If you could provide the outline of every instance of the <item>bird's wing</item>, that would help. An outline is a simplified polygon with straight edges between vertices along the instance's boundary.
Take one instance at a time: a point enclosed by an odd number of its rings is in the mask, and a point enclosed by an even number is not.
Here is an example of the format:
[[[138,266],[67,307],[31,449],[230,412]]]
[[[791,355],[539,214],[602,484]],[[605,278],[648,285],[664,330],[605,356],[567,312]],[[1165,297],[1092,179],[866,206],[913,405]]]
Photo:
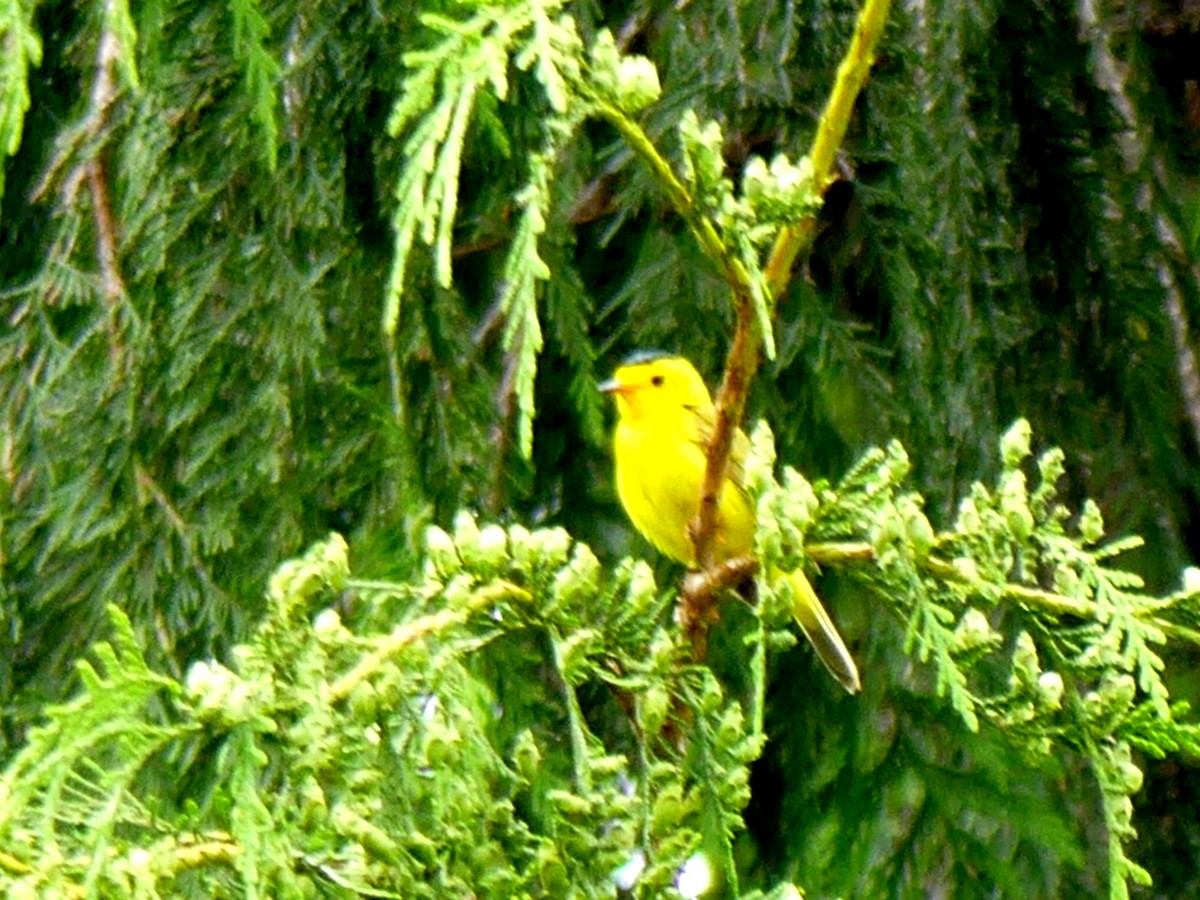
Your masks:
[[[744,486],[744,464],[750,448],[749,438],[739,427],[735,432],[727,464],[727,476],[739,489]],[[694,428],[691,437],[692,442],[699,446],[706,458],[709,444],[715,423],[715,407],[709,405],[704,407],[687,407],[693,416]]]

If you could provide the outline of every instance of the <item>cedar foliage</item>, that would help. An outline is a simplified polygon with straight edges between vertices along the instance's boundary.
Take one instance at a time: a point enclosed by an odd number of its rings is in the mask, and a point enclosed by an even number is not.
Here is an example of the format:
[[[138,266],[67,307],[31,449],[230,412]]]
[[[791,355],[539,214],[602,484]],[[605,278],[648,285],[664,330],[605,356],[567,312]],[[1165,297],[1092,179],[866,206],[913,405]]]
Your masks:
[[[716,374],[734,328],[726,279],[629,130],[639,123],[752,278],[778,226],[811,215],[812,197],[763,197],[781,183],[753,159],[802,158],[859,9],[848,3],[574,5],[559,3],[295,6],[284,3],[97,5],[0,0],[0,303],[0,393],[4,416],[0,688],[4,700],[3,873],[7,888],[143,895],[438,889],[497,896],[613,893],[618,869],[647,897],[666,889],[688,857],[703,851],[727,890],[851,894],[1053,895],[1146,881],[1129,813],[1145,758],[1196,750],[1196,735],[1163,675],[1162,638],[1195,644],[1195,598],[1187,589],[1155,599],[1110,559],[1136,542],[1105,540],[1095,493],[1121,531],[1151,536],[1136,562],[1155,587],[1178,583],[1196,489],[1177,329],[1196,300],[1171,197],[1187,166],[1146,133],[1161,100],[1138,32],[1111,11],[1038,2],[938,4],[895,10],[841,163],[846,180],[825,197],[821,235],[775,310],[755,296],[775,348],[750,401],[775,429],[756,435],[762,556],[823,565],[821,588],[857,645],[868,690],[858,701],[837,696],[794,643],[768,584],[756,609],[728,608],[707,668],[681,660],[665,590],[621,553],[636,549],[608,492],[596,375],[632,346],[668,346]],[[261,600],[269,570],[332,528],[354,535],[359,582],[348,577],[337,539],[280,570]],[[772,474],[774,450],[831,481]],[[1032,450],[1022,416],[1069,453]],[[1153,872],[1180,892],[1193,876]],[[478,521],[565,525],[563,532]]]

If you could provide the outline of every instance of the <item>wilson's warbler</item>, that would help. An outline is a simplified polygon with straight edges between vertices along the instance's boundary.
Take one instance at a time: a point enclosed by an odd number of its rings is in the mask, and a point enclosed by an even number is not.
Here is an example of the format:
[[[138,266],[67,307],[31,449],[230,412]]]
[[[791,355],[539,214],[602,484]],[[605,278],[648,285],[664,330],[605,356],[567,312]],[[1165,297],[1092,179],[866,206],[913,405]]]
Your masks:
[[[672,355],[638,354],[622,365],[599,389],[616,397],[619,418],[614,435],[617,494],[635,527],[664,554],[692,568],[696,563],[688,526],[696,515],[706,464],[706,448],[716,413],[704,380],[688,360]],[[740,429],[736,434],[718,504],[713,561],[718,563],[754,552],[755,510],[742,484],[744,459],[749,442]],[[859,673],[837,630],[802,571],[771,574],[786,579],[792,590],[794,616],[825,666],[849,692],[860,690]]]

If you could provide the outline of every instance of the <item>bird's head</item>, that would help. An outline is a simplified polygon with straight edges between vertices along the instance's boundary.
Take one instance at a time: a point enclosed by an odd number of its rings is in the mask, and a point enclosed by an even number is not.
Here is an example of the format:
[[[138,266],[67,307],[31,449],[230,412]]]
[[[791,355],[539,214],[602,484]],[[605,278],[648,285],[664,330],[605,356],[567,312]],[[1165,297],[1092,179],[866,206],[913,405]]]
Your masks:
[[[612,378],[599,386],[601,391],[615,396],[619,414],[624,420],[636,420],[676,414],[685,409],[699,410],[711,406],[711,398],[703,379],[692,364],[684,357],[639,352],[617,368]]]

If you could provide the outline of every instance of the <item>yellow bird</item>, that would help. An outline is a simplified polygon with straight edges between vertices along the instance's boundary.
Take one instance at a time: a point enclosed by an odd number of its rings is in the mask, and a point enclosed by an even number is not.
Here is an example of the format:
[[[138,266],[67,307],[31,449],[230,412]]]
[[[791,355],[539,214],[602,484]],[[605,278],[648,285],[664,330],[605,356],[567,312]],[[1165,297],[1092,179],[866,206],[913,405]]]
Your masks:
[[[663,553],[692,568],[696,564],[688,527],[697,512],[706,463],[706,448],[716,414],[707,386],[692,364],[682,357],[644,353],[630,358],[599,389],[615,396],[618,413],[614,442],[617,490],[622,504],[635,527]],[[718,504],[713,557],[717,563],[752,553],[756,524],[754,508],[743,486],[743,465],[748,442],[741,430],[736,434]],[[825,666],[847,690],[854,694],[861,688],[857,668],[837,630],[802,570],[783,574],[792,588],[794,616]]]

